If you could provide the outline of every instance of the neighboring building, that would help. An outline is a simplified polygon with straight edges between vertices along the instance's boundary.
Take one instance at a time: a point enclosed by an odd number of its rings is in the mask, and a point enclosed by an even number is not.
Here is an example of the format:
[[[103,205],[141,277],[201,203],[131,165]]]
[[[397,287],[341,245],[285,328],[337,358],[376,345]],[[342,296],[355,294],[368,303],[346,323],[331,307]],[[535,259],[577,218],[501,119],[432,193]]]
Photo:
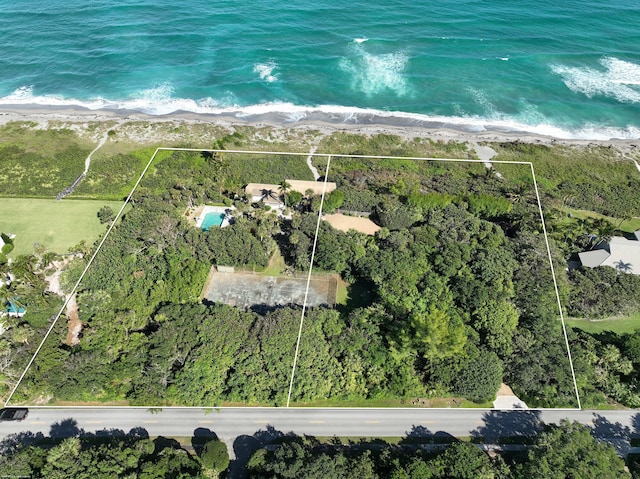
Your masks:
[[[262,202],[274,208],[283,208],[284,204],[282,200],[281,189],[280,185],[272,184],[265,184],[249,183],[245,188],[245,193],[248,199],[253,203]],[[285,180],[290,186],[290,191],[297,191],[305,196],[309,190],[314,195],[321,195],[325,187],[325,183],[321,181],[315,181],[293,180],[287,179]],[[335,182],[326,182],[326,194],[335,190],[337,186]]]
[[[589,251],[579,253],[578,255],[583,266],[592,268],[600,266],[610,266],[622,272],[640,275],[640,229],[634,233],[634,239],[629,239],[622,237],[612,237],[608,244],[600,248]]]

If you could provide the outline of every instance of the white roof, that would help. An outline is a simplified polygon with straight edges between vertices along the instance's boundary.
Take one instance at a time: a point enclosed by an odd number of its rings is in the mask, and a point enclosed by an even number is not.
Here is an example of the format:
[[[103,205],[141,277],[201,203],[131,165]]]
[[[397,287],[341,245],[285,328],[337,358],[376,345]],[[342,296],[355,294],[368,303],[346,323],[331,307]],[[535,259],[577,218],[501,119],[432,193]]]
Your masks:
[[[588,267],[605,266],[609,266],[624,272],[640,275],[640,241],[636,240],[630,240],[623,237],[612,237],[609,243],[609,251],[602,249],[579,253],[580,259],[583,265]]]
[[[607,250],[603,249],[597,249],[599,250],[594,250],[578,253],[578,255],[583,266],[593,268],[602,265],[605,260],[611,255]]]

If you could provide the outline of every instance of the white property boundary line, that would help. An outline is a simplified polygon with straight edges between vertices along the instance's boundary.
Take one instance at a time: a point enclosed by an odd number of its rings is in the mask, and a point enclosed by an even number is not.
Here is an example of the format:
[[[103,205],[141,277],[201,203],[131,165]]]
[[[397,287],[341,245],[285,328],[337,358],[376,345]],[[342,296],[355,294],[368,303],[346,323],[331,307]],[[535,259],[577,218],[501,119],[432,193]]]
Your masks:
[[[308,295],[311,279],[319,229],[322,218],[322,209],[326,191],[326,187],[331,157],[330,155],[327,162],[326,171],[324,178],[323,187],[314,238],[312,249],[305,293],[303,304],[299,329],[292,369],[291,377],[287,399],[286,407],[289,408],[293,385],[302,332],[305,313]]]
[[[113,229],[152,163],[160,151],[179,151],[244,154],[290,156],[309,157],[308,153],[262,151],[248,150],[227,150],[200,148],[170,148],[162,147],[156,149],[141,174],[112,223],[108,229],[59,312],[43,338],[40,344],[5,402],[5,406],[9,405],[11,399],[67,306],[70,299],[75,293],[86,273],[101,249],[106,239]],[[289,407],[302,330],[311,273],[317,243],[317,239],[330,163],[332,157],[347,158],[430,161],[485,164],[484,160],[419,157],[409,157],[366,155],[359,155],[314,153],[312,157],[327,157],[327,162],[324,184],[320,208],[313,245],[310,267],[296,346],[286,407]],[[532,162],[516,161],[492,160],[492,164],[508,164],[529,165],[531,172],[541,219],[559,312],[578,406],[577,408],[571,408],[529,409],[533,410],[582,410],[581,404],[566,328],[555,272],[542,209],[538,187]],[[220,408],[218,407],[195,406],[186,408],[201,409]],[[155,408],[162,409],[164,406],[148,407],[141,406],[140,408]],[[97,406],[98,408],[109,408],[113,406]],[[178,408],[185,408],[181,406],[167,406]],[[313,409],[333,409],[331,408],[309,408]],[[91,409],[96,406],[83,406]],[[121,406],[126,409],[131,406]]]
[[[5,402],[5,407],[9,405],[11,399],[24,378],[29,369],[35,360],[38,354],[73,296],[76,292],[82,280],[114,227],[121,216],[124,210],[129,203],[132,196],[158,153],[162,149],[157,149],[151,157],[140,176],[115,217],[86,266],[64,303],[42,340],[31,359],[28,363],[19,379]]]
[[[574,367],[567,334],[566,326],[555,273],[551,252],[546,229],[537,182],[534,170],[533,163],[530,163],[532,176],[537,199],[542,226],[548,255],[549,263],[551,268],[553,283],[560,315],[563,333],[567,349],[568,357],[579,411],[582,409],[581,402],[579,395]]]

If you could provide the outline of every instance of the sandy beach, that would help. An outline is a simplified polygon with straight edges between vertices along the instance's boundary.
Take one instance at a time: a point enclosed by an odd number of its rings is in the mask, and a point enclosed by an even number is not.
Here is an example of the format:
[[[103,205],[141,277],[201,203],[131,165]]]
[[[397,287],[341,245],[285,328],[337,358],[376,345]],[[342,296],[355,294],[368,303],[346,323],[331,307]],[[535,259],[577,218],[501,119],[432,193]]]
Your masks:
[[[325,136],[341,131],[364,135],[387,134],[397,135],[406,138],[427,138],[437,141],[447,141],[451,140],[468,143],[471,149],[477,143],[489,142],[519,142],[550,145],[588,146],[602,146],[615,148],[632,158],[640,158],[640,140],[616,139],[608,140],[586,139],[564,139],[524,132],[492,130],[476,131],[467,131],[463,125],[431,125],[408,122],[399,125],[396,117],[382,123],[380,117],[376,117],[377,123],[370,122],[369,118],[352,119],[345,121],[308,117],[293,121],[278,113],[257,114],[250,117],[216,114],[200,114],[188,112],[177,112],[167,115],[150,115],[136,111],[118,110],[91,110],[80,107],[62,107],[34,105],[0,105],[0,125],[12,122],[36,122],[38,128],[67,128],[77,131],[79,135],[99,141],[108,129],[117,129],[121,138],[137,144],[160,144],[171,146],[177,142],[200,140],[204,148],[221,135],[232,132],[241,127],[252,127],[258,130],[270,131],[268,135],[257,133],[260,138],[268,142],[286,142],[290,136],[300,135]],[[207,127],[198,129],[198,137],[186,132],[190,126]]]

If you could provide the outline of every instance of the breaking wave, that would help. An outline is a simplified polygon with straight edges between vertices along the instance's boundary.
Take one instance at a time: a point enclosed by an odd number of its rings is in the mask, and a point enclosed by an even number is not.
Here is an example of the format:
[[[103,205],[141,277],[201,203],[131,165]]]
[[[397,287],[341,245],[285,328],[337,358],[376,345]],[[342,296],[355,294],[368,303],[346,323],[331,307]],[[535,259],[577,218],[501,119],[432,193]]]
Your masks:
[[[339,64],[340,69],[351,77],[351,86],[354,91],[360,92],[369,98],[382,93],[392,93],[399,97],[406,96],[409,92],[409,88],[405,73],[409,60],[408,56],[402,52],[389,53],[375,55],[367,52],[364,47],[365,39],[356,39],[351,45],[352,55],[340,59]]]
[[[259,63],[255,64],[253,68],[253,72],[258,74],[260,79],[269,83],[277,82],[278,78],[278,74],[273,72],[278,66],[274,61],[270,61],[265,63]]]
[[[590,98],[600,95],[612,98],[622,103],[640,103],[640,65],[610,57],[605,57],[599,60],[604,70],[587,67],[572,67],[560,65],[552,65],[551,70],[561,77],[565,85],[573,92],[583,94]]]
[[[69,99],[56,96],[35,96],[33,87],[25,86],[19,88],[9,95],[0,98],[0,105],[29,106],[38,106],[44,109],[51,107],[57,111],[66,108],[79,108],[94,111],[104,110],[122,113],[137,112],[153,115],[165,115],[178,112],[185,112],[236,119],[241,121],[289,124],[303,122],[319,122],[348,125],[385,125],[397,127],[409,127],[439,129],[451,129],[472,133],[490,132],[534,134],[563,139],[603,140],[616,139],[640,139],[640,127],[617,128],[588,125],[572,129],[552,124],[531,105],[519,116],[511,117],[495,111],[494,107],[481,91],[475,92],[477,101],[495,112],[485,116],[467,115],[460,111],[460,116],[434,116],[408,112],[390,111],[334,105],[305,106],[284,102],[270,102],[244,106],[237,104],[230,93],[228,98],[215,100],[209,97],[197,100],[173,97],[174,88],[166,82],[152,88],[143,90],[123,100],[110,100],[102,98],[87,100]]]

